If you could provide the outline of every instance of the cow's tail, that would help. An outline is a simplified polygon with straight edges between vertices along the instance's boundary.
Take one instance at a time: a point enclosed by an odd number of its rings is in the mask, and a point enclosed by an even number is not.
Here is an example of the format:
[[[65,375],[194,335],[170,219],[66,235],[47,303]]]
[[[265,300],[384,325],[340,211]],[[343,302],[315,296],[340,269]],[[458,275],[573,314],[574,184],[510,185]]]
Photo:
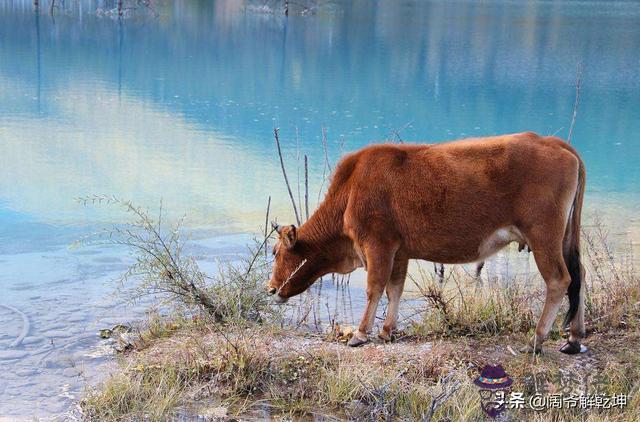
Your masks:
[[[581,299],[580,294],[583,274],[580,256],[580,247],[581,213],[582,209],[586,178],[584,164],[578,155],[576,154],[579,164],[579,168],[578,181],[575,195],[565,233],[563,244],[563,252],[564,260],[571,278],[567,293],[569,300],[569,308],[565,318],[563,326],[566,328],[576,315],[578,311]]]

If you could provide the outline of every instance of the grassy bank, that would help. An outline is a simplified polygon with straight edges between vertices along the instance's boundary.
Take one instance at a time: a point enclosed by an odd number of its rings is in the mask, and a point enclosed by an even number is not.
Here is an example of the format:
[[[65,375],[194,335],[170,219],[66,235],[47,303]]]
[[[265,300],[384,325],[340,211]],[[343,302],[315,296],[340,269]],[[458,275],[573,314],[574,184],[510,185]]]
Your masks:
[[[300,325],[287,319],[267,301],[263,286],[270,268],[261,241],[245,261],[226,265],[217,276],[204,275],[184,252],[179,239],[163,236],[158,224],[144,215],[137,227],[146,235],[124,233],[124,238],[140,250],[135,269],[141,280],[134,292],[165,293],[168,301],[177,306],[179,317],[153,318],[129,348],[119,356],[119,370],[102,384],[88,390],[80,406],[88,420],[161,420],[178,415],[200,415],[212,417],[263,417],[266,410],[272,416],[302,417],[316,414],[327,418],[373,420],[475,420],[484,418],[478,389],[472,382],[485,365],[500,363],[513,380],[512,391],[547,396],[558,393],[628,395],[628,402],[625,407],[610,409],[508,409],[504,414],[513,419],[548,420],[640,420],[640,332],[640,278],[636,272],[630,252],[610,248],[604,228],[598,223],[584,232],[583,259],[588,269],[586,313],[589,353],[569,357],[558,352],[565,334],[555,329],[545,346],[545,354],[538,356],[516,353],[532,334],[543,298],[542,282],[516,279],[507,284],[487,282],[481,285],[465,273],[452,270],[442,284],[429,273],[415,272],[410,281],[418,285],[419,310],[393,343],[373,342],[355,350],[345,346],[350,330],[330,325],[323,331],[312,333],[293,328]]]
[[[206,325],[189,323],[160,338],[150,340],[142,347],[122,357],[120,372],[89,393],[81,404],[88,418],[103,420],[133,420],[144,417],[159,421],[186,409],[187,414],[210,415],[222,407],[226,415],[250,415],[257,409],[268,409],[272,415],[296,416],[314,414],[353,419],[463,420],[483,418],[478,390],[472,381],[484,365],[499,362],[514,380],[513,390],[533,394],[538,390],[551,394],[567,388],[566,379],[574,380],[571,388],[586,388],[589,379],[599,374],[597,388],[599,393],[631,395],[625,409],[586,411],[550,410],[542,413],[529,410],[508,410],[516,418],[524,417],[536,420],[555,420],[571,416],[588,420],[604,419],[635,421],[640,417],[640,354],[637,349],[640,336],[636,331],[610,331],[590,335],[590,354],[573,357],[556,352],[564,340],[550,340],[546,354],[536,357],[510,352],[526,340],[526,335],[425,341],[409,338],[390,344],[373,343],[358,349],[349,349],[343,343],[329,340],[322,336],[306,335],[256,327],[237,332],[227,332],[224,337]]]

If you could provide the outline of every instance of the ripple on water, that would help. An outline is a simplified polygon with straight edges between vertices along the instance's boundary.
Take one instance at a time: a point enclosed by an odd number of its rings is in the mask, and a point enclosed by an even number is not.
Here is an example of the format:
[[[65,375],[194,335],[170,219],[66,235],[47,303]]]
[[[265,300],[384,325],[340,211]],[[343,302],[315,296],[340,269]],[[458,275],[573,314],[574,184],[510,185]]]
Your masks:
[[[28,355],[28,352],[21,350],[0,350],[0,362],[14,360],[23,358]]]
[[[29,336],[31,337],[26,337],[22,340],[21,344],[24,346],[31,345],[36,345],[41,343],[45,340],[43,337]]]

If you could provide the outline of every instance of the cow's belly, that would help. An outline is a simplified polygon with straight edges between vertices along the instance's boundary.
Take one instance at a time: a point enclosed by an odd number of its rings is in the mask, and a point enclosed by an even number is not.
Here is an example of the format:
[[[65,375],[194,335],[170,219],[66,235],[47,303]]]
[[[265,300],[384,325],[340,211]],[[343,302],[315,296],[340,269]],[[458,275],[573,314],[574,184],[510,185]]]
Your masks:
[[[497,252],[512,242],[525,243],[526,242],[522,234],[518,228],[513,225],[498,229],[489,236],[485,238],[478,248],[478,260],[483,260]]]
[[[485,236],[475,239],[469,239],[463,240],[459,237],[454,235],[448,236],[440,236],[437,238],[425,238],[412,242],[406,242],[410,246],[406,252],[411,258],[428,260],[429,261],[447,264],[460,264],[481,261],[491,256],[512,242],[527,243],[519,229],[514,226],[506,226],[492,231]]]

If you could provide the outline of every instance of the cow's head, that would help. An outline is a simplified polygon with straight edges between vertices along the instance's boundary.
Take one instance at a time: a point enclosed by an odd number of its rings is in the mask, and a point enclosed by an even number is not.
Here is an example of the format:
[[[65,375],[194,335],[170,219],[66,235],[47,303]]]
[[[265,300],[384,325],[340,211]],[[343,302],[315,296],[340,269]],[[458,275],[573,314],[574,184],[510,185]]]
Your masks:
[[[318,267],[317,263],[311,256],[311,248],[303,242],[298,241],[298,230],[294,225],[282,226],[272,223],[273,229],[278,233],[278,240],[273,248],[274,264],[271,279],[268,286],[269,294],[275,294],[276,301],[282,303],[286,302],[289,297],[299,294],[306,290],[321,275],[313,269]]]

